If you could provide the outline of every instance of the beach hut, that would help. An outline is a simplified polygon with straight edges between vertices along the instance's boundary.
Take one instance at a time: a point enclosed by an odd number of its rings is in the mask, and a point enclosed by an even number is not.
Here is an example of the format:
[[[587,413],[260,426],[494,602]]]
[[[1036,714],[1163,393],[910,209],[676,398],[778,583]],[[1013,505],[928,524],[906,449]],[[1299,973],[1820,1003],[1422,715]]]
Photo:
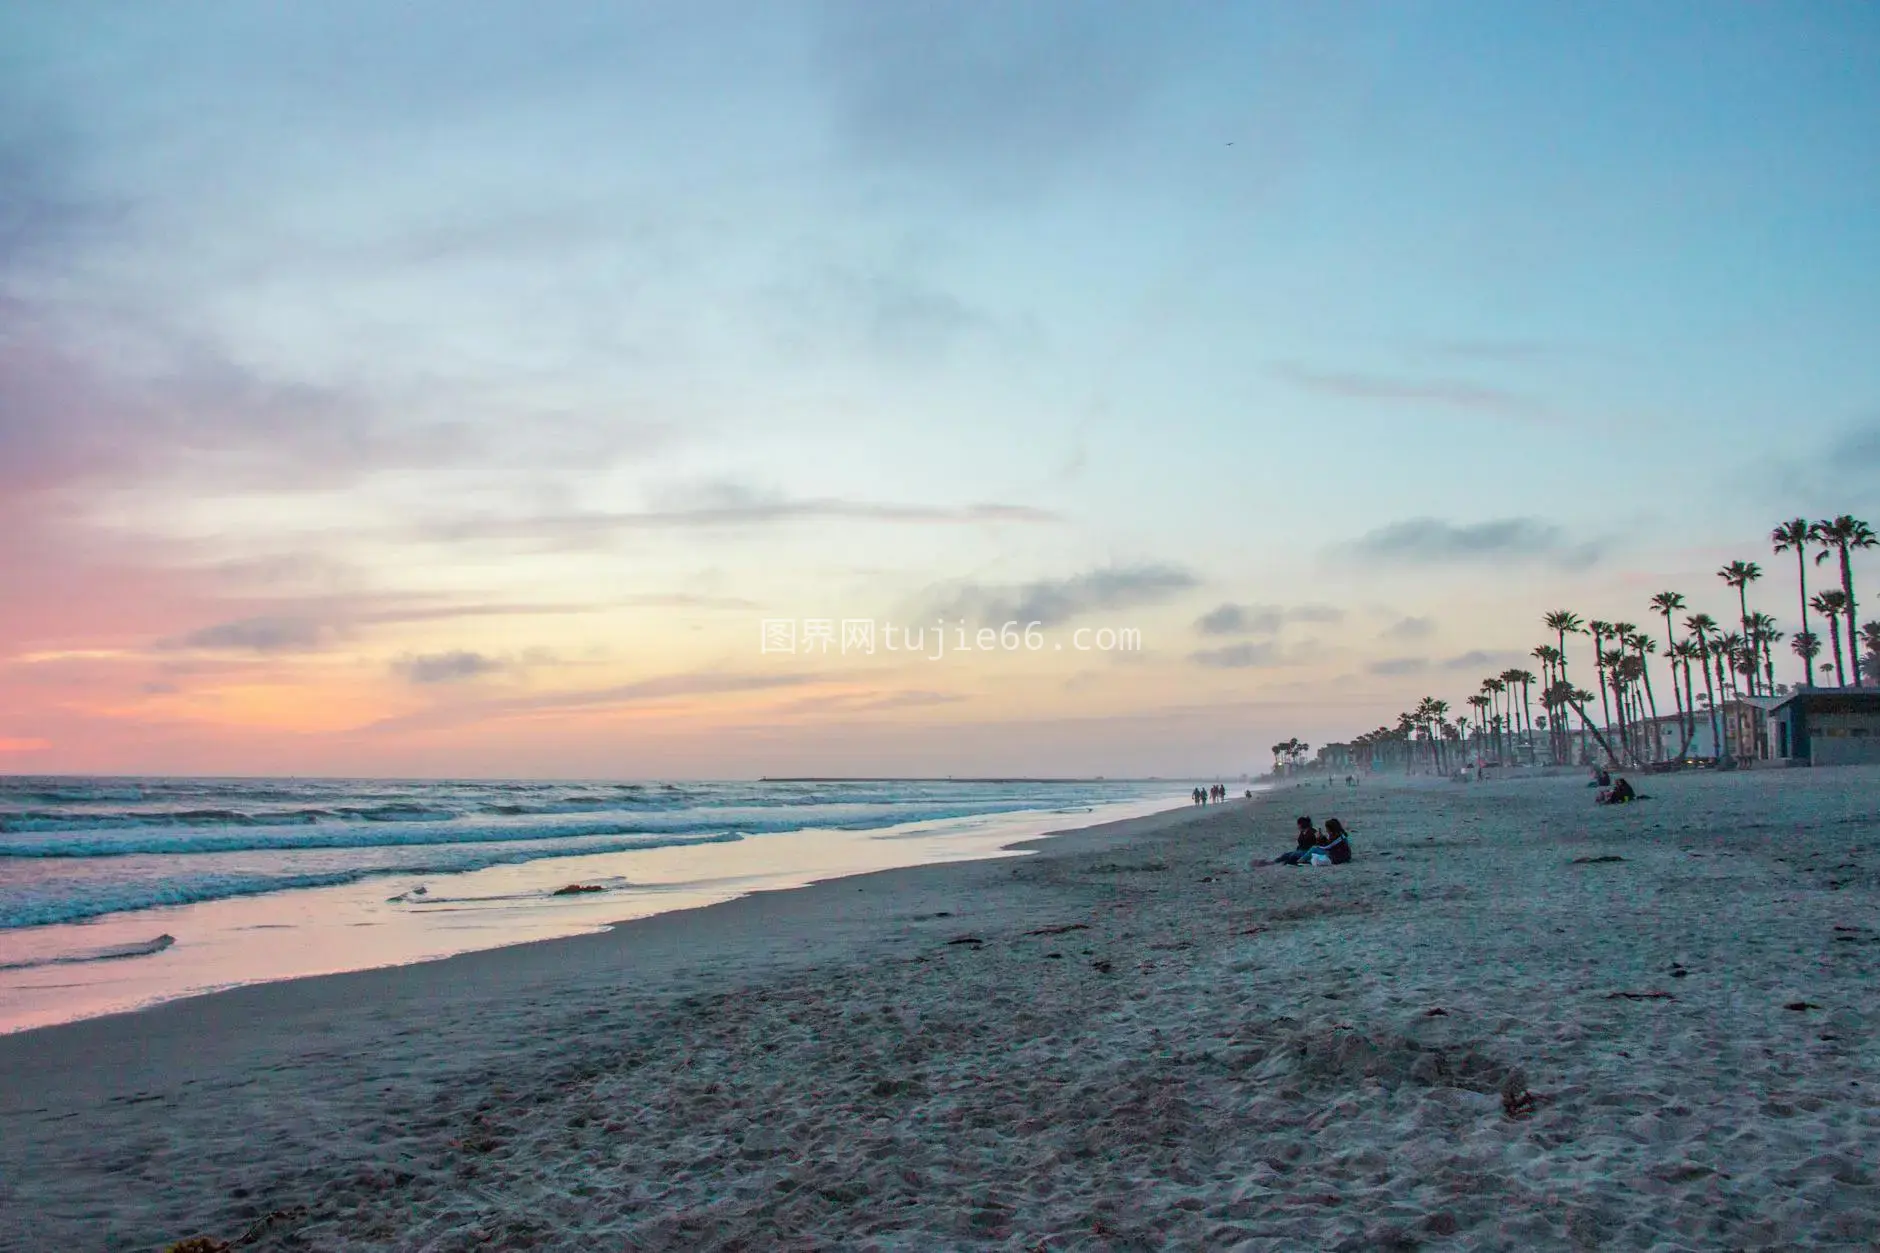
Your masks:
[[[1880,762],[1880,689],[1854,688],[1801,688],[1775,703],[1767,713],[1770,748],[1775,757],[1817,766]]]

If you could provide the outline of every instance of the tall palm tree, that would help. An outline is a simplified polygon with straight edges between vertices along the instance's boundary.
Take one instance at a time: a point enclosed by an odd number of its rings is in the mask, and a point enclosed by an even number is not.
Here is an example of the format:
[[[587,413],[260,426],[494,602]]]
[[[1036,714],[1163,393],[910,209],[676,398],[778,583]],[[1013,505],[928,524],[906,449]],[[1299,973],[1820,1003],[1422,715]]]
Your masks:
[[[1531,672],[1524,669],[1515,669],[1503,675],[1505,680],[1512,674],[1511,684],[1517,682],[1520,686],[1523,705],[1522,716],[1525,723],[1529,753],[1534,759],[1534,764],[1538,764],[1538,753],[1534,751],[1533,740],[1534,727],[1531,702],[1531,685],[1536,682],[1536,676]]]
[[[1478,694],[1467,697],[1466,702],[1475,712],[1476,726],[1476,756],[1478,763],[1483,755],[1483,742],[1486,731],[1486,710],[1490,703],[1486,695]]]
[[[1562,655],[1553,645],[1543,644],[1532,650],[1531,655],[1542,663],[1542,704],[1544,709],[1548,709],[1546,693],[1557,679],[1557,667]],[[1544,728],[1548,733],[1552,764],[1559,765],[1564,759],[1560,736],[1560,729],[1551,718],[1546,720]]]
[[[1427,696],[1418,706],[1418,713],[1431,728],[1433,761],[1437,772],[1446,774],[1448,765],[1446,755],[1441,749],[1442,731],[1447,722],[1448,703]]]
[[[1676,669],[1676,642],[1672,626],[1672,616],[1674,612],[1685,608],[1685,600],[1681,594],[1671,591],[1663,591],[1652,596],[1650,602],[1653,608],[1664,617],[1667,635],[1667,656],[1673,668],[1672,682],[1674,699],[1677,703],[1681,726],[1686,727],[1685,734],[1687,742],[1690,736],[1688,716],[1679,696]]]
[[[1556,632],[1558,641],[1560,680],[1564,682],[1568,681],[1565,635],[1583,633],[1583,624],[1578,616],[1568,610],[1558,610],[1547,613],[1542,620],[1547,628]]]
[[[1866,651],[1867,672],[1870,678],[1880,678],[1880,621],[1870,621],[1861,625],[1860,632],[1861,642]]]
[[[1763,667],[1763,685],[1766,694],[1774,694],[1772,645],[1785,637],[1772,616],[1761,612],[1751,614],[1747,633],[1759,656]]]
[[[1700,650],[1691,638],[1674,642],[1670,649],[1674,662],[1681,665],[1683,682],[1682,707],[1684,714],[1682,745],[1679,754],[1680,759],[1687,754],[1696,733],[1696,708],[1693,693],[1692,664],[1700,659]],[[1674,672],[1673,685],[1676,690],[1678,675]]]
[[[1798,565],[1798,585],[1802,633],[1810,632],[1808,613],[1809,605],[1806,578],[1806,549],[1812,538],[1812,527],[1808,520],[1798,517],[1781,524],[1773,529],[1770,536],[1773,550],[1777,554],[1792,550],[1796,554]],[[1803,685],[1812,684],[1812,673],[1805,662]]]
[[[1740,614],[1740,623],[1746,634],[1750,616],[1747,608],[1746,593],[1747,584],[1761,578],[1761,571],[1757,563],[1735,560],[1717,571],[1718,577],[1739,592]],[[1755,675],[1751,675],[1750,694],[1756,695]]]
[[[1612,624],[1598,620],[1589,620],[1586,625],[1586,630],[1592,636],[1596,669],[1597,686],[1602,705],[1602,724],[1610,737],[1612,729],[1612,719],[1605,674],[1605,651],[1603,647],[1604,639],[1613,633]]]
[[[1499,677],[1506,691],[1507,720],[1510,731],[1510,742],[1509,753],[1511,761],[1519,756],[1519,746],[1517,738],[1521,728],[1513,706],[1516,691],[1521,682],[1522,671],[1517,668],[1509,668],[1500,673]]]
[[[1840,625],[1841,617],[1845,610],[1845,596],[1840,590],[1830,589],[1819,593],[1811,600],[1811,606],[1827,617],[1831,635],[1834,670],[1837,686],[1846,686],[1846,674],[1842,662]]]
[[[1638,672],[1643,684],[1643,690],[1649,709],[1653,740],[1653,750],[1655,755],[1661,733],[1658,726],[1658,716],[1649,670],[1649,655],[1657,651],[1656,641],[1639,630],[1630,635],[1628,641],[1638,662]],[[1675,695],[1676,685],[1674,674],[1673,687]]]
[[[1708,637],[1717,628],[1714,620],[1707,614],[1699,613],[1687,616],[1685,624],[1698,651],[1698,658],[1703,670],[1711,727],[1713,734],[1713,752],[1720,760],[1723,755],[1722,734],[1718,708],[1711,676],[1711,664],[1712,654]]]
[[[1636,625],[1628,622],[1619,621],[1612,623],[1613,639],[1623,658],[1626,653],[1630,638],[1636,631]],[[1626,678],[1626,690],[1635,695],[1636,684],[1629,674]],[[1622,709],[1622,718],[1630,721],[1629,710]],[[1615,686],[1615,693],[1619,690]]]
[[[1860,669],[1858,656],[1852,646],[1857,637],[1857,607],[1851,569],[1850,550],[1880,547],[1880,539],[1866,522],[1845,514],[1833,519],[1817,521],[1810,527],[1810,538],[1823,548],[1816,558],[1817,565],[1838,551],[1846,622],[1850,651],[1856,654],[1850,658],[1850,669],[1854,686],[1860,685]]]
[[[1491,715],[1491,727],[1494,732],[1494,747],[1498,759],[1502,758],[1502,749],[1500,732],[1501,722],[1497,697],[1504,691],[1505,685],[1498,678],[1489,678],[1482,681],[1481,691],[1489,697],[1493,711]]]

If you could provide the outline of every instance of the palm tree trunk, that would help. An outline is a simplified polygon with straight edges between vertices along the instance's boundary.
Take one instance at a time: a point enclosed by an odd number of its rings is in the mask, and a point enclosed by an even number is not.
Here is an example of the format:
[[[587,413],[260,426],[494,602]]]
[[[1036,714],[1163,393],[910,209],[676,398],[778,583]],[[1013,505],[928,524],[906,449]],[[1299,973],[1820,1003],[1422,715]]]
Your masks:
[[[1858,641],[1857,609],[1852,578],[1849,546],[1843,542],[1839,547],[1840,562],[1843,588],[1846,599],[1845,609],[1848,627],[1849,657],[1849,668],[1853,686],[1858,687],[1861,681]]]
[[[1738,582],[1740,610],[1740,628],[1747,644],[1751,633],[1747,611],[1746,590],[1747,582]],[[1755,694],[1754,674],[1751,678],[1751,695]]]
[[[1716,693],[1712,685],[1711,662],[1707,642],[1699,657],[1703,667],[1706,687],[1707,703],[1709,707],[1711,727],[1713,734],[1713,755],[1720,760],[1724,754],[1722,740],[1722,729],[1717,704]]]
[[[1690,685],[1690,658],[1686,657],[1684,661],[1684,753],[1678,754],[1690,753],[1690,740],[1698,738],[1698,698],[1693,694]]]
[[[1808,600],[1806,585],[1806,573],[1807,565],[1805,557],[1806,543],[1797,543],[1796,548],[1798,560],[1798,580],[1802,633],[1809,633]],[[1802,658],[1804,669],[1803,682],[1805,686],[1813,686],[1812,659]]]
[[[1649,675],[1649,659],[1641,648],[1639,655],[1643,672],[1644,692],[1649,704],[1650,717],[1655,721],[1659,716],[1655,701],[1655,696]]]
[[[1840,627],[1839,620],[1833,613],[1825,615],[1828,619],[1831,633],[1831,639],[1837,682],[1837,686],[1846,687],[1845,673],[1843,669],[1840,641]]]

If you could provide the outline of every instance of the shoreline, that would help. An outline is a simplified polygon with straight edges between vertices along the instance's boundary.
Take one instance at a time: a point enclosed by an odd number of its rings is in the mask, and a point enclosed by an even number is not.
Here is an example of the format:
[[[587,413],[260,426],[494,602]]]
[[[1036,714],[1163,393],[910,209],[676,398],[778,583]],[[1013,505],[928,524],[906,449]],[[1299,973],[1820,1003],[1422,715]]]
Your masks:
[[[852,829],[812,826],[727,840],[679,838],[633,850],[595,853],[579,850],[454,873],[380,873],[344,882],[127,911],[82,921],[0,932],[0,962],[11,949],[18,965],[0,965],[0,1036],[154,1006],[237,987],[419,963],[520,944],[594,933],[654,914],[707,907],[753,892],[796,888],[824,879],[903,866],[1011,856],[1013,843],[1095,817],[1136,815],[1178,801],[1140,796],[1129,800],[1094,799],[1073,809],[1045,806]],[[592,894],[558,892],[572,882],[607,885]],[[83,960],[93,952],[122,952],[120,960]]]
[[[545,1249],[1307,1247],[1581,1248],[1857,1246],[1880,1238],[1870,1147],[1880,1128],[1880,1045],[1875,1044],[1877,770],[1849,768],[1650,780],[1651,802],[1596,810],[1577,779],[1276,792],[1029,840],[1037,855],[898,869],[643,919],[607,932],[408,966],[249,988],[0,1039],[0,1248],[156,1249],[196,1233],[270,1249]],[[1347,820],[1358,858],[1336,869],[1276,868],[1296,808]]]
[[[122,1010],[0,1034],[0,1074],[44,1078],[74,1054],[88,1058],[121,1052],[125,1037],[141,1037],[138,1047],[161,1036],[186,1037],[202,1025],[188,1020],[198,1017],[222,1029],[246,1015],[271,1020],[333,1010],[386,995],[413,1001],[429,994],[421,986],[432,973],[459,993],[470,988],[500,995],[510,990],[496,985],[549,973],[576,978],[622,954],[635,962],[659,961],[659,974],[671,974],[688,942],[712,934],[723,920],[740,941],[753,940],[771,923],[801,925],[825,898],[843,899],[845,888],[887,895],[906,890],[931,891],[939,886],[917,880],[954,869],[1000,864],[1079,839],[1098,847],[1210,816],[1223,806],[1176,806],[1167,810],[1006,840],[997,853],[835,875],[801,884],[758,887],[724,899],[600,923],[591,930],[479,948],[421,960],[241,984]],[[132,1059],[112,1056],[113,1070],[122,1075]],[[816,958],[839,944],[816,945]],[[813,954],[799,951],[793,958],[808,960]],[[776,966],[794,964],[777,957]]]

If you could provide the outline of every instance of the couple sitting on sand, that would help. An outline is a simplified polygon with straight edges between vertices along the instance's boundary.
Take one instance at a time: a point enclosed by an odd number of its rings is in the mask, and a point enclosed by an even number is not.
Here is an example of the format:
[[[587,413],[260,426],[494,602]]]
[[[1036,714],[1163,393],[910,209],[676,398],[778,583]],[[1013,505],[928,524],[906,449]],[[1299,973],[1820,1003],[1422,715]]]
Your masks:
[[[1597,804],[1625,804],[1642,798],[1634,790],[1626,779],[1620,778],[1615,785],[1597,792],[1595,799]]]
[[[1297,848],[1274,859],[1278,864],[1319,866],[1345,864],[1352,860],[1352,852],[1345,829],[1338,818],[1328,819],[1323,832],[1316,829],[1309,816],[1302,816],[1297,819],[1298,831]]]

